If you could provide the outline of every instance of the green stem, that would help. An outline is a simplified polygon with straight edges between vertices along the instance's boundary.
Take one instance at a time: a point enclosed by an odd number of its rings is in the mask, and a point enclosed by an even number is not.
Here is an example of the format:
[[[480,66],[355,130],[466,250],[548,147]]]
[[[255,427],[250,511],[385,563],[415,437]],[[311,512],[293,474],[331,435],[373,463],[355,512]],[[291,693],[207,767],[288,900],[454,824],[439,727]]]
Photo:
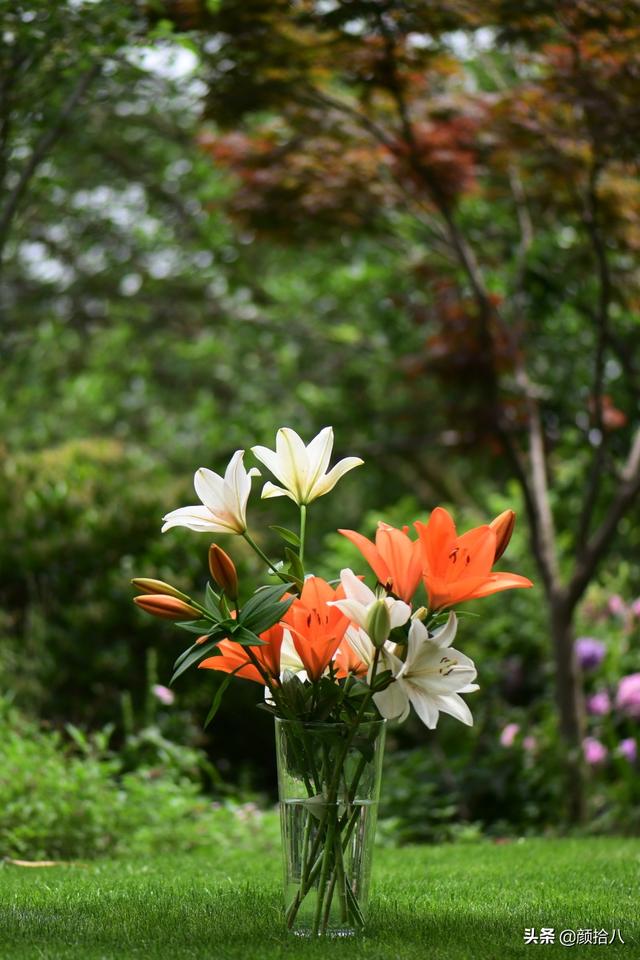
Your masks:
[[[327,887],[331,862],[334,852],[335,833],[337,824],[335,793],[333,788],[327,797],[326,810],[326,817],[329,821],[326,825],[325,842],[322,857],[322,864],[318,888],[318,894],[313,925],[313,936],[317,936],[320,930],[320,924],[324,921],[323,902],[328,892]]]
[[[326,933],[329,922],[333,898],[337,880],[337,868],[334,868],[332,875],[327,887],[322,914],[322,918],[321,933]]]
[[[299,558],[302,565],[304,562],[305,537],[306,533],[306,522],[307,508],[306,504],[300,504],[300,537]]]
[[[301,904],[308,893],[319,871],[328,872],[327,847],[329,843],[331,823],[327,824],[330,813],[331,796],[336,796],[340,778],[343,774],[343,766],[364,714],[373,697],[371,692],[368,697],[364,698],[335,766],[332,779],[327,792],[327,801],[310,851],[304,867],[297,894],[289,906],[286,916],[288,927],[292,927]],[[334,835],[336,826],[339,831],[337,838],[351,816],[351,821],[348,825],[347,838],[340,843],[345,850],[360,812],[355,810],[352,815],[346,812],[338,823],[336,806],[336,815],[333,832]],[[319,928],[326,879],[320,882],[318,892],[318,904],[316,912],[316,918]],[[355,797],[357,783],[365,766],[359,764],[357,775],[352,784],[348,799]],[[372,665],[372,684],[375,679],[379,659],[380,651],[376,649]],[[325,847],[321,855],[317,856],[324,835]],[[352,897],[346,891],[347,899],[356,900],[349,887]],[[318,931],[314,921],[314,935]],[[352,913],[354,911],[353,902],[351,904]]]
[[[245,540],[262,560],[266,563],[268,567],[282,582],[286,583],[290,582],[283,576],[273,563],[266,555],[252,537],[246,529],[242,535]]]
[[[343,854],[343,846],[339,830],[336,839],[336,847],[335,860],[336,862],[335,877],[338,887],[338,894],[340,905],[341,922],[347,922],[348,918],[347,896],[346,893],[347,880],[345,870]]]

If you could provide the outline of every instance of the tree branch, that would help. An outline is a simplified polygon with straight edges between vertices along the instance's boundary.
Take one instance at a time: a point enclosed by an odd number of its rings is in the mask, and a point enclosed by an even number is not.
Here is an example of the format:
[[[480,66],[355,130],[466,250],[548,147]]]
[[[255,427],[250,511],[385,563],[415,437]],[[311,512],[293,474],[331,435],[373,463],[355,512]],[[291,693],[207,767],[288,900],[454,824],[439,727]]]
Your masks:
[[[638,429],[633,440],[626,463],[621,474],[621,481],[616,494],[601,524],[587,544],[577,563],[566,591],[566,599],[569,609],[573,609],[581,598],[600,561],[604,556],[615,534],[618,522],[640,492],[640,429]]]
[[[385,42],[389,80],[389,90],[395,102],[405,140],[409,147],[412,166],[421,178],[446,225],[449,239],[472,290],[477,305],[484,351],[490,373],[488,385],[490,390],[496,428],[522,490],[530,527],[532,548],[548,594],[552,594],[558,590],[558,569],[554,527],[549,498],[543,430],[538,404],[522,362],[514,350],[514,356],[518,365],[517,381],[525,396],[528,414],[530,475],[507,425],[503,422],[499,393],[499,377],[495,363],[495,347],[492,326],[497,311],[490,299],[481,269],[474,251],[456,222],[450,203],[443,197],[431,172],[422,162],[397,68],[394,41],[380,13],[378,20]],[[526,224],[520,223],[523,230],[523,256],[526,252],[531,235],[531,223],[529,218]]]
[[[351,118],[377,142],[387,148],[390,152],[395,153],[396,143],[381,126],[370,119],[367,115],[346,102],[333,97],[328,94],[314,90],[298,98],[299,102],[311,105],[328,107]],[[432,240],[439,244],[438,254],[447,260],[451,262],[451,246],[447,237],[432,220],[426,220],[422,214],[416,211],[432,213],[416,195],[409,192],[406,186],[398,176],[391,174],[396,186],[400,189],[410,205],[416,212],[416,216],[423,227],[429,232]]]
[[[605,464],[606,438],[603,422],[603,394],[605,355],[609,334],[609,313],[611,297],[611,279],[606,249],[600,228],[597,191],[599,168],[594,164],[590,174],[588,191],[585,200],[583,221],[589,237],[594,255],[599,283],[598,306],[595,314],[596,326],[596,349],[593,379],[592,400],[594,407],[594,427],[597,432],[597,444],[593,456],[578,526],[577,545],[578,552],[583,550],[587,540],[597,500]]]
[[[100,72],[101,64],[95,64],[80,77],[63,105],[53,125],[43,132],[37,141],[28,160],[9,195],[0,214],[0,263],[8,237],[10,227],[22,197],[30,181],[55,142],[60,138],[67,120],[84,95],[90,85]]]

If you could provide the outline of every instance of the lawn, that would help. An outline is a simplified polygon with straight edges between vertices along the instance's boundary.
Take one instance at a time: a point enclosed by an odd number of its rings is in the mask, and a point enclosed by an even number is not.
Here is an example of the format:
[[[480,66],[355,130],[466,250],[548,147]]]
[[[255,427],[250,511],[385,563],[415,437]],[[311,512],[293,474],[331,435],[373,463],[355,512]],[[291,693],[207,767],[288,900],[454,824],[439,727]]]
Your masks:
[[[483,843],[376,850],[370,927],[364,937],[351,941],[309,942],[284,934],[280,913],[280,851],[258,838],[258,852],[253,856],[245,850],[210,851],[148,859],[115,860],[48,868],[25,868],[6,863],[0,867],[0,957],[15,960],[42,958],[83,960],[143,958],[233,960],[310,957],[371,958],[377,960],[490,960],[515,957],[558,956],[617,958],[639,956],[638,882],[640,871],[640,840],[606,839],[529,840],[503,844]],[[523,943],[524,928],[565,930],[620,929],[626,944],[568,946]]]

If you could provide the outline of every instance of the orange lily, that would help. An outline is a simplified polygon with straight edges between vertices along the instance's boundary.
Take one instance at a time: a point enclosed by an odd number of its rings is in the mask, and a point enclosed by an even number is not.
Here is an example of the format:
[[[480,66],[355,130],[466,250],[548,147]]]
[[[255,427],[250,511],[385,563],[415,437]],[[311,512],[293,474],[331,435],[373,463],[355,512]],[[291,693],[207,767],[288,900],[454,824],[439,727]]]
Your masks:
[[[498,561],[505,551],[510,541],[515,525],[516,515],[513,510],[507,509],[497,516],[489,525],[496,534],[496,552],[494,562]]]
[[[159,618],[178,621],[188,621],[201,616],[200,612],[191,605],[176,597],[163,594],[152,594],[139,596],[133,598],[134,603],[144,611]]]
[[[356,531],[341,529],[337,531],[348,538],[360,551],[382,585],[396,596],[405,601],[410,602],[418,586],[422,573],[422,567],[419,542],[410,540],[407,525],[400,530],[380,521],[376,533],[375,544]]]
[[[215,543],[210,546],[208,556],[209,564],[209,568],[213,581],[232,599],[237,599],[238,593],[238,577],[235,565],[229,555],[217,544]]]
[[[335,589],[322,578],[312,576],[305,580],[301,594],[292,604],[285,615],[284,622],[289,626],[295,648],[302,661],[308,676],[314,682],[320,679],[324,671],[334,655],[350,622],[348,617],[335,606],[329,606],[329,602],[344,598],[344,592],[341,586]]]
[[[445,509],[439,507],[433,510],[427,524],[416,522],[422,553],[423,579],[429,598],[430,607],[434,610],[442,609],[457,603],[486,596],[507,589],[533,586],[531,581],[519,575],[505,572],[492,572],[491,568],[495,560],[497,539],[495,529],[488,525],[477,527],[458,537],[453,519]]]
[[[245,647],[229,639],[224,639],[217,646],[222,655],[213,656],[202,661],[199,665],[199,669],[209,669],[229,673],[235,672],[236,676],[254,681],[264,685],[265,681],[264,677],[252,662]],[[284,631],[282,624],[278,623],[259,635],[265,644],[250,648],[264,673],[270,678],[278,678],[280,673],[280,649],[282,644]]]

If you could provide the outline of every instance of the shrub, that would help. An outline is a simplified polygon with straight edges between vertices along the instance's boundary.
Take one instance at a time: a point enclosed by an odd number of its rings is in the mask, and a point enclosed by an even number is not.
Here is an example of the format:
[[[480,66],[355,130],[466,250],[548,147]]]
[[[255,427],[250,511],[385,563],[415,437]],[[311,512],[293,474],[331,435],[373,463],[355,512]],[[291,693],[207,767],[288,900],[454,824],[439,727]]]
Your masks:
[[[85,859],[107,854],[174,851],[242,844],[272,847],[278,834],[274,815],[262,815],[253,803],[215,803],[200,793],[197,784],[176,772],[176,768],[148,767],[124,773],[121,759],[108,751],[110,728],[88,738],[72,727],[66,737],[61,731],[42,729],[0,698],[0,855],[23,859]]]

